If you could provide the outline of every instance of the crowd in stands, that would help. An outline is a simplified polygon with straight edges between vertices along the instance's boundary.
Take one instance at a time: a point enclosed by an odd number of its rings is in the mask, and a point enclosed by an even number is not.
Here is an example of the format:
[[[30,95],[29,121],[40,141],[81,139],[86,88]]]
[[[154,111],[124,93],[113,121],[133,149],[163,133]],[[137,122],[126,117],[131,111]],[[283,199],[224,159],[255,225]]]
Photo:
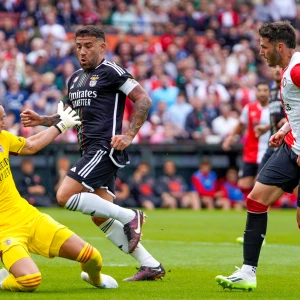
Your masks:
[[[272,81],[270,68],[259,55],[260,47],[258,29],[262,23],[288,19],[300,33],[300,0],[294,0],[204,0],[163,0],[8,0],[0,2],[0,98],[7,115],[6,120],[7,130],[27,137],[37,132],[40,128],[25,128],[20,125],[20,112],[28,107],[42,114],[54,114],[58,101],[67,99],[66,83],[73,72],[80,67],[76,57],[74,33],[81,25],[99,25],[107,34],[107,58],[125,67],[151,96],[153,103],[149,117],[133,142],[166,143],[193,140],[209,143],[221,142],[234,127],[245,104],[256,100],[256,84],[262,80]],[[201,173],[208,165],[201,165],[188,184],[178,177],[175,183],[169,184],[173,166],[166,166],[164,177],[159,179],[159,191],[154,190],[156,180],[148,175],[150,166],[143,162],[138,167],[128,182],[118,179],[118,201],[127,201],[127,207],[136,204],[150,209],[156,207],[190,207],[194,209],[233,206],[237,208],[243,207],[242,199],[228,200],[233,192],[238,199],[239,192],[234,190],[237,173],[236,169],[229,169],[223,182],[210,173],[209,180]],[[76,131],[69,131],[57,138],[57,142],[77,143]],[[123,128],[127,128],[132,110],[132,103],[127,100]],[[199,181],[213,188],[213,192],[203,195]],[[167,190],[171,185],[175,190]]]
[[[71,74],[79,67],[75,52],[74,31],[82,25],[92,24],[101,26],[108,35],[114,35],[113,43],[108,37],[106,58],[124,66],[141,84],[151,96],[153,103],[149,118],[134,142],[146,141],[152,143],[172,143],[178,140],[221,141],[234,126],[243,106],[247,103],[255,100],[255,84],[262,79],[271,80],[269,68],[259,56],[259,40],[257,30],[261,23],[283,19],[289,20],[300,30],[299,9],[295,0],[264,0],[248,1],[244,0],[212,1],[170,0],[159,1],[153,0],[8,0],[0,2],[0,96],[9,117],[9,130],[27,136],[39,129],[25,129],[21,127],[19,115],[22,110],[29,107],[44,115],[54,113],[58,101],[66,98],[66,83]],[[76,134],[71,131],[59,139],[67,142],[76,143]],[[133,107],[128,100],[123,128],[125,129]]]

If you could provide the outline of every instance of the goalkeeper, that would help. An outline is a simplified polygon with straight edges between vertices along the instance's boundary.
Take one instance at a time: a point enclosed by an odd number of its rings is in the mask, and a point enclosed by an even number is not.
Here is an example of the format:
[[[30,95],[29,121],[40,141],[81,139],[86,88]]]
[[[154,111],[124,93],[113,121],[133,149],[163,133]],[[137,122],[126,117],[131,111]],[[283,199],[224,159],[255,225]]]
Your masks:
[[[81,278],[94,286],[101,288],[118,288],[117,282],[111,276],[101,274],[102,260],[99,252],[66,227],[60,224],[47,215],[40,212],[21,197],[16,188],[9,165],[9,154],[20,154],[29,155],[35,153],[49,144],[61,133],[65,132],[72,126],[80,124],[79,118],[71,108],[64,109],[61,101],[58,106],[58,113],[60,117],[56,124],[41,132],[28,138],[18,137],[4,130],[5,126],[5,110],[0,104],[0,256],[5,268],[0,270],[0,286],[2,290],[31,292],[37,289],[41,282],[41,273],[29,254],[32,253],[51,258],[56,256],[78,261],[82,268]]]

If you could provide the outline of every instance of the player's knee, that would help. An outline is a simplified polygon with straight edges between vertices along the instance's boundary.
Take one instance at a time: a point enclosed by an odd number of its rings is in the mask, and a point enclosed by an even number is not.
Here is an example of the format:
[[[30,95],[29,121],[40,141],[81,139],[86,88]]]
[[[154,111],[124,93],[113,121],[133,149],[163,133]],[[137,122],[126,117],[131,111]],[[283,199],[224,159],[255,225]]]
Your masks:
[[[16,279],[16,280],[20,287],[21,291],[26,292],[32,292],[36,290],[39,286],[41,283],[42,277],[40,272],[36,272],[38,273],[28,274],[28,275],[17,278]]]
[[[268,211],[269,206],[266,205],[250,198],[251,197],[247,197],[246,202],[246,207],[249,212],[258,213],[264,213]]]
[[[108,220],[107,218],[103,218],[94,216],[91,218],[93,222],[96,226],[100,226],[100,225]]]
[[[67,195],[66,195],[64,191],[60,188],[60,190],[59,188],[56,194],[56,197],[57,201],[59,204],[60,205],[64,207],[67,202],[68,201],[70,197]]]

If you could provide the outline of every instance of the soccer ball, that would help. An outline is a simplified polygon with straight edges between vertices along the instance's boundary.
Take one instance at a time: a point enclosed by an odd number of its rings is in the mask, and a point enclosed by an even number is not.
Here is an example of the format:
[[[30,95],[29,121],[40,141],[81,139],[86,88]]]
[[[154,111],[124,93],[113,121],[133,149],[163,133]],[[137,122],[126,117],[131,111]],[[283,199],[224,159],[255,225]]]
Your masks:
[[[236,240],[237,243],[239,244],[243,244],[244,242],[244,238],[242,237],[238,237]],[[266,243],[266,241],[265,238],[262,244],[264,246]]]

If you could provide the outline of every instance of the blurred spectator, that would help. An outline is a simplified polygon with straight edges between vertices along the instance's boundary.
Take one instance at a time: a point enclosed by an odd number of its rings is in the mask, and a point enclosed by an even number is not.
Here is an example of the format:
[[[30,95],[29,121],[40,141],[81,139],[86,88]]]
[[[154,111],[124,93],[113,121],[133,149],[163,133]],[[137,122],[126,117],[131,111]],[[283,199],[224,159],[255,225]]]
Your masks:
[[[55,70],[58,72],[58,76],[56,76],[55,80],[55,84],[58,89],[60,90],[64,90],[64,89],[67,85],[67,83],[69,80],[71,76],[75,71],[75,68],[73,64],[70,60],[66,60]]]
[[[57,20],[58,24],[62,25],[64,28],[66,32],[73,32],[75,27],[78,23],[77,17],[72,9],[72,5],[70,0],[64,0],[59,2],[59,8],[57,16]]]
[[[228,92],[224,86],[216,81],[213,74],[212,73],[207,76],[207,80],[201,82],[196,92],[197,97],[201,99],[207,99],[208,95],[212,94],[216,96],[217,105],[223,102],[227,102],[230,100],[230,96]]]
[[[297,207],[297,203],[298,191],[296,188],[293,193],[285,193],[277,200],[272,204],[272,208],[293,208]]]
[[[177,84],[180,89],[185,92],[185,93],[187,97],[188,101],[193,97],[196,96],[196,92],[198,88],[201,84],[201,80],[198,78],[199,74],[198,70],[197,72],[193,67],[185,67],[187,61],[185,59],[184,64],[185,69],[182,72],[184,73],[178,78],[178,82]]]
[[[7,82],[8,86],[7,92],[4,96],[3,103],[4,106],[6,111],[14,113],[16,120],[16,122],[20,122],[20,113],[22,112],[24,104],[28,97],[28,93],[20,88],[20,80],[16,77],[10,77]]]
[[[236,168],[231,167],[227,170],[225,179],[221,184],[219,190],[216,195],[216,206],[225,209],[233,208],[237,210],[242,210],[245,206],[244,196],[242,191],[241,190],[238,186],[237,181],[238,183],[238,172]]]
[[[31,51],[28,53],[27,58],[27,62],[31,64],[35,64],[39,56],[43,55],[45,51],[44,48],[44,46],[45,44],[43,39],[36,37],[31,42]]]
[[[137,19],[137,18],[133,13],[128,10],[127,5],[125,2],[119,2],[117,6],[117,10],[112,14],[112,22],[113,26],[119,30],[126,32],[126,33],[132,30],[132,26],[136,23]]]
[[[176,167],[174,161],[166,161],[163,165],[163,171],[164,175],[158,178],[157,185],[157,192],[161,195],[162,199],[168,199],[170,198],[172,202],[176,202],[178,207],[183,208],[190,208],[194,210],[199,210],[201,207],[200,199],[197,193],[188,191],[188,186],[183,177],[176,173]]]
[[[208,209],[215,209],[215,203],[214,203],[217,190],[217,177],[216,173],[212,169],[211,161],[207,158],[202,158],[200,162],[198,170],[193,174],[191,178],[192,190],[198,193],[198,197],[199,196],[204,207]]]
[[[187,103],[185,96],[183,92],[180,92],[177,97],[176,103],[170,106],[169,110],[168,110],[170,117],[170,118],[172,125],[176,127],[178,131],[178,136],[181,136],[186,137],[185,126],[187,116],[193,109],[192,105],[189,103]]]
[[[130,188],[128,184],[124,179],[119,176],[116,178],[115,185],[115,193],[114,193],[116,197],[114,201],[114,203],[120,206],[125,207],[133,208],[134,207],[139,207],[139,203],[131,196]]]
[[[219,108],[220,112],[219,116],[212,120],[212,132],[217,135],[221,137],[223,139],[231,132],[232,132],[238,123],[238,119],[232,111],[230,104],[222,103]]]
[[[162,48],[163,51],[166,51],[168,47],[173,41],[175,37],[175,27],[173,23],[172,22],[168,22],[164,24],[164,34],[161,35],[160,40],[160,41]]]
[[[277,6],[275,2],[275,0],[263,0],[262,3],[258,3],[255,7],[255,12],[256,20],[257,20],[264,23],[271,22],[279,21],[280,19],[280,14]]]
[[[151,33],[153,32],[153,28],[151,24],[152,22],[151,16],[148,11],[143,9],[141,5],[137,5],[136,8],[136,15],[135,22],[132,27],[132,31],[137,34],[142,34],[146,32]]]
[[[280,16],[281,21],[282,20],[287,20],[291,21],[292,25],[294,23],[296,16],[297,13],[295,0],[283,0],[285,1],[279,0],[273,0],[273,1],[276,6]]]
[[[172,126],[170,122],[163,123],[163,122],[162,118],[158,115],[156,114],[152,114],[150,118],[150,122],[145,126],[146,131],[142,130],[141,134],[148,139],[150,143],[173,143],[177,140],[176,139],[180,134],[181,133],[176,130],[176,127]]]
[[[20,170],[22,174],[19,174],[19,179],[16,184],[19,191],[22,197],[28,200],[29,203],[35,206],[44,207],[48,207],[52,206],[51,198],[47,195],[47,191],[43,183],[41,177],[35,173],[35,166],[32,161],[33,160],[27,159],[23,159]]]
[[[27,28],[26,19],[29,18],[33,18],[33,26],[35,27],[39,27],[43,25],[44,25],[43,15],[38,6],[38,1],[36,0],[26,0],[25,3],[25,10],[23,10],[21,11],[20,20],[20,27],[23,28]]]
[[[61,41],[62,42],[66,40],[66,33],[65,28],[61,25],[57,23],[57,14],[56,10],[52,9],[53,10],[49,11],[45,17],[46,19],[46,24],[40,27],[40,32],[42,37],[47,41],[54,39],[57,42]]]
[[[20,123],[16,122],[16,118],[14,113],[10,111],[8,111],[5,116],[5,122],[6,130],[12,133],[13,134],[18,136],[20,133]]]
[[[164,101],[167,105],[168,110],[172,105],[176,103],[176,99],[179,92],[179,88],[170,85],[170,81],[168,76],[166,75],[161,75],[160,80],[161,87],[159,87],[152,92],[151,94],[151,98],[153,102],[152,105],[152,112],[157,110],[157,106],[159,101]]]
[[[150,165],[146,162],[141,162],[137,165],[133,175],[129,179],[129,184],[131,192],[135,199],[140,205],[140,206],[151,210],[157,207],[170,208],[176,208],[177,204],[173,199],[169,198],[161,198],[156,192],[156,182],[154,178],[150,174]]]
[[[62,182],[70,169],[71,164],[69,159],[67,157],[63,156],[64,157],[60,157],[57,162],[56,173],[55,184],[54,189],[56,193]]]
[[[3,22],[1,27],[0,28],[5,34],[6,39],[11,38],[15,38],[16,36],[17,29],[14,25],[12,20],[13,19],[9,17],[5,17],[2,21]]]
[[[81,23],[83,25],[96,25],[99,21],[100,23],[100,16],[97,11],[95,4],[93,0],[85,0],[83,1],[82,2],[82,6],[78,13],[79,17],[79,23]]]
[[[109,29],[109,25],[112,25],[112,2],[109,0],[97,0],[97,11],[100,17],[101,21],[102,24],[106,27],[108,31]],[[107,24],[108,26],[106,26]]]
[[[193,98],[192,98],[190,102],[193,108],[193,110],[187,115],[185,125],[185,130],[186,130],[188,134],[190,139],[199,140],[200,140],[204,141],[206,137],[210,134],[210,130],[206,122],[204,114],[204,102],[202,102],[199,98],[195,97]]]
[[[224,9],[219,13],[218,18],[219,21],[222,28],[223,27],[228,28],[237,26],[239,23],[240,22],[238,13],[234,10],[233,5],[233,1],[226,1],[224,4]]]

